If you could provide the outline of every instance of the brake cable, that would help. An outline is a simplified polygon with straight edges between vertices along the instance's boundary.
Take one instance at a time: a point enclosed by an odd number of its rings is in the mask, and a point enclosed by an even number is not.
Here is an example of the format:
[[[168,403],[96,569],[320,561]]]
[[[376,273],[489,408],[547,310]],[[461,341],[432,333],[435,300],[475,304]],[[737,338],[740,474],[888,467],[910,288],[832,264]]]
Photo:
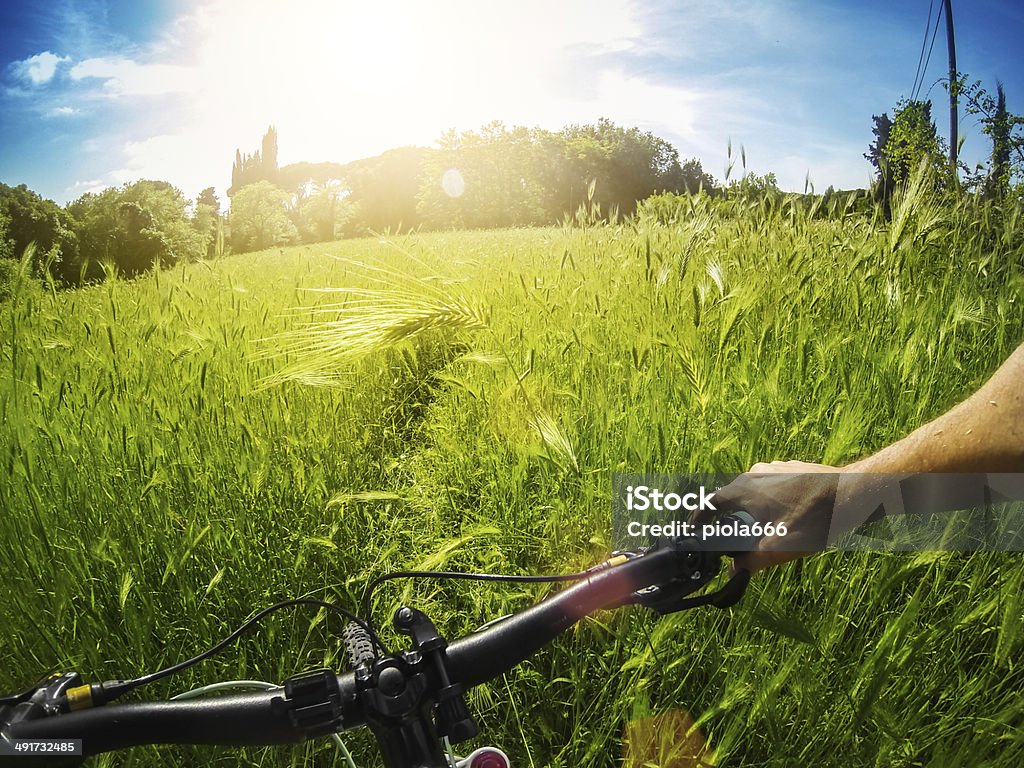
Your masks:
[[[94,705],[107,703],[141,686],[170,676],[186,669],[216,654],[232,643],[247,630],[271,613],[287,607],[304,606],[318,607],[333,612],[362,627],[367,633],[376,647],[384,654],[388,655],[388,650],[371,624],[364,621],[350,611],[333,603],[307,598],[299,598],[279,602],[264,609],[248,620],[220,642],[194,657],[158,671],[130,680],[113,680],[90,685],[88,695]]]
[[[554,583],[584,580],[598,572],[626,561],[632,554],[616,554],[612,558],[581,572],[571,574],[539,575],[520,575],[430,571],[396,571],[377,577],[367,587],[364,597],[365,621],[349,610],[336,604],[309,598],[298,598],[279,602],[260,611],[219,642],[196,656],[160,670],[129,680],[109,680],[101,683],[87,684],[71,690],[69,694],[86,706],[94,706],[108,703],[139,687],[165,678],[187,669],[215,655],[239,638],[245,632],[268,615],[286,607],[311,606],[334,612],[363,629],[379,652],[386,656],[391,654],[376,631],[370,609],[373,591],[386,581],[403,578],[426,578],[517,583]]]
[[[601,571],[634,557],[636,553],[614,552],[611,558],[583,571],[570,574],[522,575],[474,573],[447,571],[395,571],[384,574],[371,581],[366,588],[363,599],[363,613],[370,628],[374,630],[375,626],[372,616],[372,595],[377,587],[390,580],[414,578],[424,578],[454,580],[467,580],[512,583],[554,583],[580,581],[588,578]]]

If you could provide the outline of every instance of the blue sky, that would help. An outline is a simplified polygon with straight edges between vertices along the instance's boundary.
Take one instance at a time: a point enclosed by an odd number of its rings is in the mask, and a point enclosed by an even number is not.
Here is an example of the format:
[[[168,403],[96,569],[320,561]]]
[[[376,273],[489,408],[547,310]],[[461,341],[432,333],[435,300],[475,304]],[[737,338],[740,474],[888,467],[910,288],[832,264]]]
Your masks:
[[[143,178],[168,179],[191,197],[208,185],[225,193],[235,149],[253,151],[269,123],[278,126],[281,162],[359,159],[402,144],[432,145],[445,129],[473,129],[490,120],[552,129],[607,117],[625,126],[637,125],[672,142],[682,158],[697,157],[717,179],[725,175],[727,144],[744,149],[749,171],[777,173],[782,188],[801,191],[808,176],[816,188],[866,186],[871,169],[862,156],[871,138],[871,118],[912,93],[930,1],[662,0],[521,0],[515,4],[462,0],[350,2],[346,0],[194,0],[58,0],[46,3],[0,3],[0,182],[25,185],[62,203],[94,190]],[[953,0],[959,69],[994,91],[997,77],[1005,84],[1010,111],[1024,113],[1024,7],[1016,0]],[[934,100],[933,114],[943,136],[948,132],[946,94],[938,82],[946,72],[945,31],[940,26],[922,88]],[[985,159],[989,147],[973,118],[960,112],[964,159],[972,163]]]

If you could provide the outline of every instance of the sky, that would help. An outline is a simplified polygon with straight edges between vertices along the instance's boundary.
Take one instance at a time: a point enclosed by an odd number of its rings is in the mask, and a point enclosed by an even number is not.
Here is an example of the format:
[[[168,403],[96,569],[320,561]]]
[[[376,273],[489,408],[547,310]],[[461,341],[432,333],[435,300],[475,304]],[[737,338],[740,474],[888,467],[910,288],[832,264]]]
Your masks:
[[[358,160],[401,145],[432,146],[447,129],[471,130],[493,120],[553,130],[606,117],[623,126],[637,126],[673,143],[683,160],[695,156],[715,178],[724,179],[731,144],[734,178],[744,172],[775,173],[783,190],[867,187],[872,169],[863,156],[871,139],[872,115],[888,111],[913,92],[929,16],[934,29],[940,0],[520,0],[514,3],[479,0],[291,0],[53,0],[0,3],[0,182],[27,186],[62,205],[88,192],[145,178],[169,180],[191,198],[210,185],[224,198],[236,149],[254,152],[269,124],[278,127],[280,163]],[[1017,0],[953,0],[958,69],[993,92],[997,78],[1004,84],[1010,112],[1024,113],[1024,5]],[[948,96],[940,83],[948,68],[943,19],[919,91],[934,100],[933,113],[941,135],[948,135]],[[961,110],[962,157],[971,164],[985,160],[990,146],[975,119]]]

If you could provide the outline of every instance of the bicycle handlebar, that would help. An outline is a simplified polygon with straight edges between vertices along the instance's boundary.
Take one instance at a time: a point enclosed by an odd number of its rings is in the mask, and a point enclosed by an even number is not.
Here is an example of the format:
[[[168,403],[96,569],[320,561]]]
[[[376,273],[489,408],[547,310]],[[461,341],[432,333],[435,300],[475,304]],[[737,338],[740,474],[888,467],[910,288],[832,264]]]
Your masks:
[[[82,739],[85,756],[146,744],[202,744],[248,746],[294,742],[368,724],[362,683],[356,672],[340,675],[325,671],[268,691],[220,696],[195,700],[109,704],[92,709],[12,722],[0,734],[4,739]],[[439,650],[442,665],[446,664],[445,688],[460,692],[506,673],[590,613],[631,603],[650,604],[665,613],[665,599],[677,600],[709,582],[718,570],[721,552],[704,551],[693,539],[666,540],[650,551],[603,570],[490,627],[457,640],[448,646],[438,637],[431,650]],[[419,661],[419,653],[392,655],[395,665]],[[691,607],[695,601],[679,601],[680,607]]]
[[[586,616],[599,610],[621,607],[640,589],[672,579],[678,572],[678,554],[670,549],[662,549],[604,571],[504,620],[486,631],[466,636],[453,643],[447,653],[452,677],[468,688],[497,677],[528,658],[546,644]]]

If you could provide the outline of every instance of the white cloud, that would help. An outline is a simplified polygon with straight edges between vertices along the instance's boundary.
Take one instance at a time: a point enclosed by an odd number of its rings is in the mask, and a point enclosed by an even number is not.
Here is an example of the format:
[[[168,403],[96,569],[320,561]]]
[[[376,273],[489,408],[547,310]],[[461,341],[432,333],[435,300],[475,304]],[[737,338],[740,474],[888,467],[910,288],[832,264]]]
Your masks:
[[[219,175],[216,170],[220,167],[230,168],[230,149],[222,145],[209,146],[200,134],[192,130],[184,130],[180,133],[156,135],[143,140],[126,142],[121,149],[120,167],[107,173],[108,183],[118,185],[144,179],[167,180],[183,191],[186,196],[193,196],[200,190],[212,184]]]
[[[64,105],[65,106],[59,106],[51,109],[45,114],[49,117],[65,117],[77,114],[80,111],[76,108]]]
[[[77,180],[69,187],[65,189],[65,196],[70,200],[76,199],[84,194],[100,192],[109,185],[100,179],[92,179],[90,180]]]
[[[15,76],[33,86],[41,86],[51,81],[54,77],[60,64],[70,60],[66,57],[62,57],[49,51],[45,51],[20,61],[14,62],[11,66]]]
[[[188,91],[193,87],[196,74],[193,69],[173,64],[141,64],[130,59],[115,57],[102,57],[83,60],[72,67],[69,74],[72,80],[79,81],[90,78],[102,79],[104,92],[112,96],[146,96]]]
[[[703,103],[709,98],[697,89],[651,83],[643,78],[627,75],[618,71],[610,71],[601,74],[598,78],[596,101],[613,109],[618,120],[629,125],[670,127],[674,134],[695,138]]]
[[[236,147],[252,152],[269,124],[277,125],[281,138],[281,163],[328,160],[343,162],[407,144],[431,145],[447,128],[472,129],[492,120],[557,128],[568,122],[586,122],[564,107],[582,73],[566,70],[567,51],[577,58],[632,48],[642,33],[631,0],[568,0],[558,3],[528,0],[514,6],[455,0],[427,4],[386,0],[360,5],[320,0],[291,5],[266,0],[214,0],[175,22],[164,38],[137,56],[94,58],[77,63],[69,72],[74,82],[85,85],[90,78],[102,81],[103,92],[130,108],[132,96],[177,93],[176,110],[149,114],[137,124],[127,123],[136,140],[107,149],[118,169],[110,173],[110,182],[131,181],[140,177],[167,179],[190,195],[211,184],[224,191]]]

